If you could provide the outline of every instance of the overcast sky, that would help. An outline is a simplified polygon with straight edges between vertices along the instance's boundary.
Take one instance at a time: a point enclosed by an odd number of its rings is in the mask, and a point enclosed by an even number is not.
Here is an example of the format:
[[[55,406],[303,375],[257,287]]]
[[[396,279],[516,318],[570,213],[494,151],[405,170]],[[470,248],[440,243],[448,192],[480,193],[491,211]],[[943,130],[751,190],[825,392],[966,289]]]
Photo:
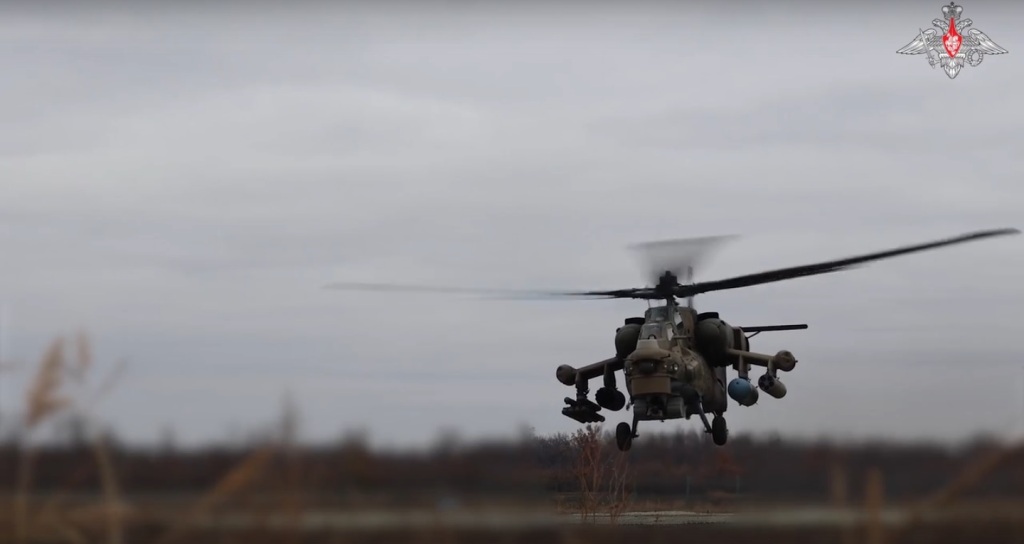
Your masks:
[[[154,11],[99,6],[10,12],[0,17],[3,132],[0,136],[0,298],[8,317],[1,348],[6,359],[34,363],[55,336],[88,330],[102,371],[125,357],[129,371],[100,406],[101,416],[129,440],[155,440],[167,425],[185,442],[220,439],[275,419],[286,391],[297,400],[306,439],[329,439],[363,426],[382,444],[424,443],[445,427],[466,436],[513,434],[521,424],[545,433],[578,427],[559,412],[571,391],[553,378],[558,364],[582,365],[611,356],[615,327],[647,306],[637,301],[500,301],[430,295],[403,296],[325,291],[320,286],[340,280],[580,289],[637,287],[646,279],[624,246],[646,240],[720,234],[740,234],[697,274],[703,280],[859,253],[991,227],[1024,227],[1024,112],[1018,101],[1024,78],[1024,7],[990,0],[965,3],[964,15],[1011,54],[990,57],[951,80],[921,57],[895,54],[941,13],[939,0],[891,4],[767,4],[761,10],[648,3],[613,8],[565,2],[532,8],[387,5],[309,3],[301,9]],[[738,325],[809,322],[808,331],[760,334],[751,344],[756,351],[792,350],[799,360],[784,401],[764,397],[755,408],[729,407],[732,432],[957,439],[983,432],[1002,432],[1024,421],[1024,347],[1020,345],[1024,237],[1010,237],[877,263],[859,270],[697,297],[698,306]],[[0,419],[20,409],[28,368],[0,374]],[[643,425],[649,430],[700,426],[694,421]]]

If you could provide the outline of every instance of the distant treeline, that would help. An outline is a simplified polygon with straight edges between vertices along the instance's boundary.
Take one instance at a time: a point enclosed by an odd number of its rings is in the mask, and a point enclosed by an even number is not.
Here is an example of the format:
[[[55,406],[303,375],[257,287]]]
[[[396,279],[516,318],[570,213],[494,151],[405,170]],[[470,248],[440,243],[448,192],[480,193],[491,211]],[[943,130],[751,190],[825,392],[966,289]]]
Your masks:
[[[715,447],[705,435],[691,431],[668,434],[646,433],[627,455],[628,480],[637,500],[694,500],[735,495],[746,500],[828,500],[840,466],[852,501],[862,493],[863,474],[876,467],[883,473],[886,496],[894,500],[919,498],[936,492],[999,445],[980,440],[955,449],[938,446],[888,443],[848,445],[733,436],[726,447]],[[553,497],[579,490],[580,433],[433,447],[425,451],[406,453],[374,451],[361,439],[349,439],[332,446],[280,449],[268,473],[310,493],[327,497],[376,496],[399,497],[450,496]],[[136,494],[192,493],[208,490],[260,446],[234,448],[216,447],[187,451],[170,448],[135,448],[113,445],[112,455],[121,490]],[[32,486],[36,491],[55,490],[90,492],[99,489],[99,474],[90,445],[83,443],[47,447],[34,451],[32,463]],[[1017,455],[970,488],[971,497],[1024,496],[1024,457]],[[14,444],[0,445],[0,490],[14,490],[22,451]],[[606,433],[600,453],[609,471],[619,453]]]

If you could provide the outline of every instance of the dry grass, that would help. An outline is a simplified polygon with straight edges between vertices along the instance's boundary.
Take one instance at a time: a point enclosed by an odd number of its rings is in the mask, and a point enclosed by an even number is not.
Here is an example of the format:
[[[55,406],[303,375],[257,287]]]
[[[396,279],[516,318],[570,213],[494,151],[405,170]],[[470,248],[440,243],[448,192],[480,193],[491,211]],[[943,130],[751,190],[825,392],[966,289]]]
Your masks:
[[[24,423],[25,435],[17,471],[17,487],[14,508],[14,540],[20,544],[27,542],[31,531],[29,494],[31,489],[34,458],[34,450],[31,445],[32,433],[45,421],[54,414],[68,406],[71,402],[62,392],[65,373],[64,344],[59,340],[52,344],[43,357],[26,396]]]
[[[255,451],[225,476],[208,493],[203,496],[187,511],[176,517],[170,529],[155,540],[155,544],[169,544],[179,541],[186,536],[191,526],[249,485],[258,480],[266,468],[272,457],[276,453],[275,448],[267,447]]]
[[[93,428],[89,443],[100,477],[102,499],[99,504],[69,506],[65,503],[66,495],[56,494],[38,508],[31,501],[31,488],[35,450],[32,446],[33,433],[44,424],[64,413],[70,413],[87,422],[91,422],[90,409],[114,384],[125,366],[122,362],[91,392],[87,387],[89,370],[94,366],[88,338],[79,334],[74,344],[75,358],[69,360],[66,355],[69,347],[63,338],[53,342],[42,358],[26,395],[21,450],[12,519],[8,520],[14,542],[20,544],[57,538],[69,542],[91,542],[87,535],[101,525],[104,535],[102,541],[111,544],[125,543],[125,527],[132,511],[121,497],[111,454],[104,435]],[[195,503],[192,509],[182,515],[176,512],[173,517],[180,520],[153,542],[164,544],[181,540],[187,526],[254,480],[263,471],[278,447],[268,447],[254,452]]]

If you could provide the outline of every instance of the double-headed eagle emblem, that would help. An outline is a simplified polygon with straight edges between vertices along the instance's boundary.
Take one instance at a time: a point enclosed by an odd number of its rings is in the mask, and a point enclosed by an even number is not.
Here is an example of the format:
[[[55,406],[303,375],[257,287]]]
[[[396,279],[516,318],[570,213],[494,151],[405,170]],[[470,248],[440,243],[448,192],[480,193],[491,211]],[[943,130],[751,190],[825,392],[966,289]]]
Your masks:
[[[920,30],[918,36],[896,53],[910,55],[925,54],[931,67],[941,66],[948,77],[952,79],[958,75],[965,62],[973,67],[980,65],[985,55],[1005,54],[1009,52],[995,43],[983,32],[975,28],[969,28],[974,22],[970,19],[961,18],[963,8],[952,2],[942,8],[943,19],[935,19],[931,22],[935,28]]]

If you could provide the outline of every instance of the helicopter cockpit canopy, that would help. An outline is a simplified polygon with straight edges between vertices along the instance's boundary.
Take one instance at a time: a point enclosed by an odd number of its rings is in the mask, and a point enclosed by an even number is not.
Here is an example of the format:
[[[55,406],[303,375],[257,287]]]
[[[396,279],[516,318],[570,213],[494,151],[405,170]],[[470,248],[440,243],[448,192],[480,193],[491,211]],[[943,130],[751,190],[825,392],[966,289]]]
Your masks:
[[[647,339],[670,340],[674,335],[674,323],[673,314],[667,306],[651,307],[645,312],[645,323],[641,328],[639,339]]]
[[[661,323],[670,321],[670,314],[668,306],[658,306],[649,308],[645,313],[645,321],[648,323],[656,322]]]

